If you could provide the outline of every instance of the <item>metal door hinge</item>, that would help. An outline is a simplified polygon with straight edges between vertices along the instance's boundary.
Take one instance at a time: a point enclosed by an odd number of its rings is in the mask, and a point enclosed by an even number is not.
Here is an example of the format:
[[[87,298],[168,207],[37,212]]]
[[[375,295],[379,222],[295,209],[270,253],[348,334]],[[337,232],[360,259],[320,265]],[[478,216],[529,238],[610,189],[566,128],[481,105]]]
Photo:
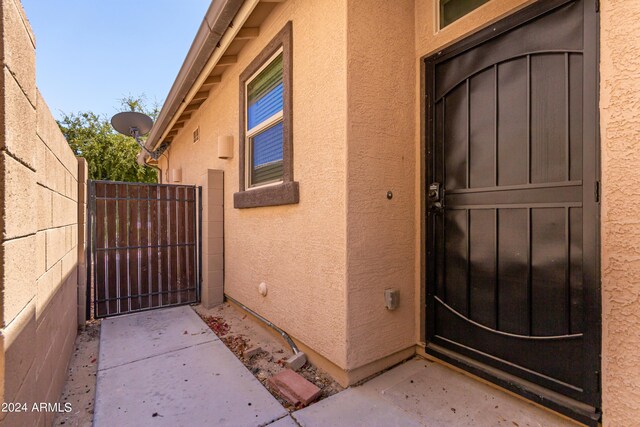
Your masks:
[[[601,182],[597,181],[595,183],[595,202],[598,203],[600,202],[600,183]]]
[[[600,0],[594,0],[595,12],[598,13],[600,9]]]

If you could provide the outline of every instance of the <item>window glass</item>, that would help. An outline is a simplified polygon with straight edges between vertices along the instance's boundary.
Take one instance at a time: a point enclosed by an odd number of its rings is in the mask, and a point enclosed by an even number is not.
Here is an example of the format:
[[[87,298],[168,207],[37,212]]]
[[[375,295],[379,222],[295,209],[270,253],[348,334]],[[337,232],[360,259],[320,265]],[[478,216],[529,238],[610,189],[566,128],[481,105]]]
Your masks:
[[[280,54],[262,71],[247,85],[247,99],[248,109],[247,114],[248,130],[252,129],[259,124],[279,112],[283,110],[283,71],[282,54]]]
[[[490,0],[440,0],[440,8],[439,12],[440,20],[440,28],[443,28],[465,15],[489,1]]]
[[[251,142],[252,148],[252,158],[253,164],[251,182],[256,184],[280,180],[283,173],[283,123],[280,122],[275,125],[260,133],[253,137]]]

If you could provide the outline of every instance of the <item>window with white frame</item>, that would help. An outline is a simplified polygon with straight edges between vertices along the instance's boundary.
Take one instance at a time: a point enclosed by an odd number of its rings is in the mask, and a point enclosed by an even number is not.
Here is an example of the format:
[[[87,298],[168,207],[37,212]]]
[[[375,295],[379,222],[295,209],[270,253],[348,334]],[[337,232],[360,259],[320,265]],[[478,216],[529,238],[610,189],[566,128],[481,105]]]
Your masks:
[[[270,183],[281,182],[283,178],[283,109],[284,105],[283,90],[283,56],[281,48],[251,77],[247,80],[245,92],[246,118],[245,140],[247,156],[247,177],[248,187],[253,187]]]
[[[299,203],[299,184],[294,179],[293,167],[292,72],[292,22],[288,22],[252,61],[240,75],[239,80],[240,87],[239,172],[239,190],[234,195],[234,207],[239,209],[294,204]]]

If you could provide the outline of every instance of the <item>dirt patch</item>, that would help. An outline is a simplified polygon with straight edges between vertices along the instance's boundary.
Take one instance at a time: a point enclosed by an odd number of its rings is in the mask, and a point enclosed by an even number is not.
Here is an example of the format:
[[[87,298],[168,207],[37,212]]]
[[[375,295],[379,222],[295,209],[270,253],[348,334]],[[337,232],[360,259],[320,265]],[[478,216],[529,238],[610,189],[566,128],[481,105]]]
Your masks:
[[[227,303],[208,310],[200,305],[194,309],[211,329],[238,358],[287,410],[292,411],[300,408],[293,406],[284,400],[268,386],[267,379],[285,369],[283,362],[293,354],[289,346],[280,339],[260,325],[248,314]],[[318,401],[337,393],[344,389],[326,373],[308,362],[298,373],[321,389],[322,394]],[[245,356],[257,346],[262,350],[250,357]]]
[[[87,323],[85,329],[79,332],[76,338],[74,350],[68,369],[64,387],[60,400],[61,406],[67,403],[71,403],[72,410],[68,413],[56,413],[53,422],[53,426],[76,427],[92,426],[93,419],[97,369],[99,349],[100,321],[92,321]]]

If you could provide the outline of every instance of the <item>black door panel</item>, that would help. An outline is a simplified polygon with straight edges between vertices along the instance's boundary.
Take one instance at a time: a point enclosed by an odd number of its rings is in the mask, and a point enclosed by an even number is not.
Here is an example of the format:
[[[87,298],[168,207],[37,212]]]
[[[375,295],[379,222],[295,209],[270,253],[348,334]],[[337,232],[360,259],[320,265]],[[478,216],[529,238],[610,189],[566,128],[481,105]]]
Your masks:
[[[596,102],[596,51],[593,45],[597,41],[595,11],[583,1],[541,1],[486,30],[426,60],[427,124],[427,187],[433,183],[443,183],[441,200],[427,200],[427,341],[596,408],[599,407],[599,312],[597,252],[598,206],[591,191],[597,180]]]

